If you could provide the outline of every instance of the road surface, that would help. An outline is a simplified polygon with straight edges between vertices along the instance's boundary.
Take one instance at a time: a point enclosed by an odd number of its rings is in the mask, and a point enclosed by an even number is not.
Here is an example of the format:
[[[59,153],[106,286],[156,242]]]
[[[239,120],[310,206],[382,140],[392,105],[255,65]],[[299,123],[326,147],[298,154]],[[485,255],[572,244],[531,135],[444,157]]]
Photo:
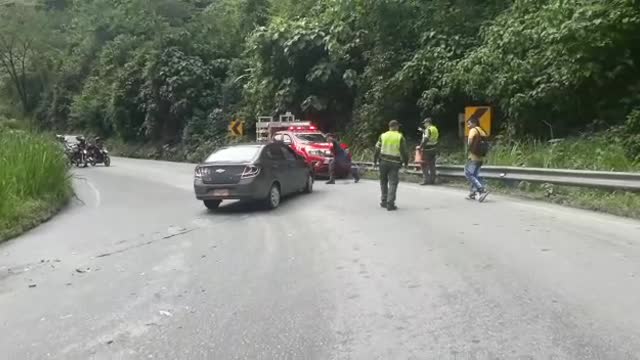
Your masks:
[[[640,222],[493,195],[485,204],[465,201],[463,190],[400,184],[398,212],[390,213],[378,207],[378,190],[376,182],[351,183],[344,180],[331,188],[318,182],[315,193],[286,200],[277,211],[269,212],[234,203],[210,213],[194,198],[191,185],[193,165],[115,158],[111,168],[100,167],[76,170],[78,200],[52,221],[19,238],[0,245],[0,358],[7,359],[545,359],[640,359]]]

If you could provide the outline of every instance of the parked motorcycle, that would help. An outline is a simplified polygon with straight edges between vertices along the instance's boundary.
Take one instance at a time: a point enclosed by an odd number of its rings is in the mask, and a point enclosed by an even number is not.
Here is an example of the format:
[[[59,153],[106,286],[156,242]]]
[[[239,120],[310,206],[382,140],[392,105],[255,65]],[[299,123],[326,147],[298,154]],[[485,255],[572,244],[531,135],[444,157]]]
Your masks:
[[[89,154],[89,160],[92,166],[94,166],[97,164],[103,164],[107,167],[110,167],[111,160],[107,149],[103,142],[101,138],[95,138],[95,144],[90,144],[88,148]]]
[[[79,142],[73,146],[72,153],[72,163],[78,167],[82,167],[86,168],[88,166],[90,159],[89,153],[87,149],[88,147],[85,140],[83,136],[79,136],[75,139]]]

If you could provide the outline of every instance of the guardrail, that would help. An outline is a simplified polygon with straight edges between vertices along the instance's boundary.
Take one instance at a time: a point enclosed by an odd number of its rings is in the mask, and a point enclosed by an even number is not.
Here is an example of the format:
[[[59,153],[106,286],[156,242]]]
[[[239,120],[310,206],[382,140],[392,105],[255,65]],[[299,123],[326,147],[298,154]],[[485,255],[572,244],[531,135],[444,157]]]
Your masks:
[[[533,183],[547,183],[560,185],[606,189],[613,190],[622,190],[634,192],[640,192],[640,173],[594,171],[538,168],[513,167],[501,166],[482,166],[481,175],[487,179],[491,179],[509,181],[525,181]],[[438,176],[443,177],[460,178],[464,178],[464,166],[456,165],[437,165]],[[422,175],[419,164],[411,164],[406,172],[415,175]],[[373,170],[373,162],[353,162],[358,166],[370,171]]]

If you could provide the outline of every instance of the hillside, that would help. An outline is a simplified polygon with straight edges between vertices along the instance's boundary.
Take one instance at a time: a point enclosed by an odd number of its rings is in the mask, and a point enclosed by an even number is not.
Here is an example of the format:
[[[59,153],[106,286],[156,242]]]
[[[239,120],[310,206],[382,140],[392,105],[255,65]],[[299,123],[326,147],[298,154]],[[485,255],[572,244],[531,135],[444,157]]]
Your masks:
[[[289,112],[314,121],[326,130],[345,132],[354,144],[370,144],[391,118],[398,118],[406,129],[415,129],[423,117],[432,115],[446,137],[457,132],[456,116],[466,105],[485,104],[495,107],[495,130],[499,141],[538,140],[599,132],[621,139],[628,161],[637,161],[640,153],[640,11],[635,0],[599,2],[584,0],[512,0],[403,1],[329,0],[321,2],[305,0],[84,0],[42,0],[0,7],[0,93],[0,116],[31,119],[43,129],[77,129],[128,143],[180,144],[189,153],[224,142],[229,120],[242,117],[250,127],[256,116]]]

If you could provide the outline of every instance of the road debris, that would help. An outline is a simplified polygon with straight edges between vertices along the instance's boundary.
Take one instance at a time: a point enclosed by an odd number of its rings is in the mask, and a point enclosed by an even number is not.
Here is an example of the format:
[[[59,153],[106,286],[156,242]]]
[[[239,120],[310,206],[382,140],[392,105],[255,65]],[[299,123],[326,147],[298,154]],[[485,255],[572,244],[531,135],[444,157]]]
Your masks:
[[[163,310],[160,310],[159,313],[164,316],[168,317],[172,317],[174,315],[171,312]]]
[[[92,268],[88,267],[84,269],[80,268],[76,268],[75,270],[76,272],[81,274],[90,272]]]
[[[30,288],[34,288],[38,285],[34,284],[29,284],[28,287]]]

